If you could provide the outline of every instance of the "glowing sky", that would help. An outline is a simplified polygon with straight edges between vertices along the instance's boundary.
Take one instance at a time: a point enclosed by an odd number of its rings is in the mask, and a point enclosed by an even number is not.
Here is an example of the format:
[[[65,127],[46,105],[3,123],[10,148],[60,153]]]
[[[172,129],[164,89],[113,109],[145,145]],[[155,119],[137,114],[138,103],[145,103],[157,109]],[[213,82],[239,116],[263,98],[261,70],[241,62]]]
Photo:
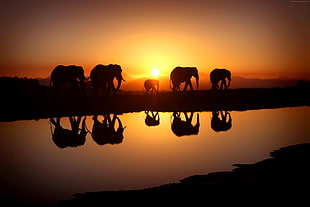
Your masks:
[[[0,16],[0,76],[48,77],[52,69],[59,64],[72,64],[84,66],[86,77],[96,64],[120,64],[128,77],[138,77],[151,74],[152,68],[158,68],[161,75],[167,75],[175,66],[196,66],[200,73],[208,73],[216,67],[221,68],[227,68],[239,74],[251,74],[277,76],[297,76],[310,78],[310,2],[306,1],[272,0],[261,0],[257,1],[245,0],[177,0],[173,1],[167,0],[161,1],[133,0],[129,1],[113,0],[109,1],[53,0],[1,1]]]

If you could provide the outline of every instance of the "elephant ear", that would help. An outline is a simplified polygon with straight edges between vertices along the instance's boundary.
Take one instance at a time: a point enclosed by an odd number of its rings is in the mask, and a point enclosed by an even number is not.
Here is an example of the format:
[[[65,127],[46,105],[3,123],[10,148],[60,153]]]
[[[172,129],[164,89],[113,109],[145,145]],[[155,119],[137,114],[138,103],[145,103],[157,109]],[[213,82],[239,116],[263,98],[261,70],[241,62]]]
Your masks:
[[[114,67],[115,70],[119,72],[122,72],[122,69],[120,65],[115,64]]]

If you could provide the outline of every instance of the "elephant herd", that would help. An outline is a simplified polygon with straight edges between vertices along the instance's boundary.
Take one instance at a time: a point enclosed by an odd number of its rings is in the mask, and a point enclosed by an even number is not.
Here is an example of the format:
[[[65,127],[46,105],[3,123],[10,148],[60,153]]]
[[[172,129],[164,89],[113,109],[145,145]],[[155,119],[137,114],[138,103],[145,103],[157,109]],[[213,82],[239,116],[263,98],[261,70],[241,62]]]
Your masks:
[[[92,94],[97,96],[100,92],[107,95],[115,95],[120,88],[122,81],[125,81],[122,75],[122,69],[120,65],[114,64],[104,65],[98,64],[91,70],[89,78],[85,77],[83,68],[81,66],[71,65],[67,66],[61,65],[56,66],[51,75],[51,83],[52,83],[56,94],[62,94],[64,88],[68,88],[68,94],[73,95],[80,95],[85,94],[85,83],[90,78],[91,82]],[[196,79],[196,88],[199,88],[199,78],[198,69],[195,67],[175,67],[170,74],[170,87],[173,92],[181,91],[181,84],[184,83],[183,92],[189,87],[191,91],[194,90],[191,81],[192,76]],[[210,81],[212,85],[212,90],[216,91],[226,89],[230,86],[231,80],[231,72],[226,69],[214,69],[210,74]],[[158,93],[159,89],[159,81],[156,79],[147,79],[144,83],[145,94],[149,94]],[[226,78],[228,80],[227,84]]]
[[[68,129],[68,124],[63,125],[63,121],[61,124],[61,117],[54,118],[50,118],[52,139],[56,146],[60,148],[73,147],[84,145],[86,141],[86,135],[89,133],[94,141],[99,145],[112,144],[119,144],[123,142],[125,126],[124,127],[121,120],[117,114],[108,114],[98,115],[96,114],[92,116],[93,124],[90,131],[86,125],[86,116],[71,116],[67,117],[69,122],[70,127]],[[197,135],[199,133],[200,123],[199,114],[194,115],[197,112],[173,112],[171,116],[171,131],[178,137],[193,135]],[[228,131],[232,126],[232,119],[230,113],[227,111],[212,111],[211,127],[215,132]],[[155,111],[145,111],[145,124],[149,127],[160,125],[160,121],[159,112]]]

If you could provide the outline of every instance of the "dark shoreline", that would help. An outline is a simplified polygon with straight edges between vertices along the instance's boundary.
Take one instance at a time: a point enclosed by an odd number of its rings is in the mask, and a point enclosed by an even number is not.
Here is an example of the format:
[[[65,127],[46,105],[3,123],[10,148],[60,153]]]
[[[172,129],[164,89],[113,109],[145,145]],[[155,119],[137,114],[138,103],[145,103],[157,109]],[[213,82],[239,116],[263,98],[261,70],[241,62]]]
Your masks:
[[[214,93],[210,90],[202,91],[189,91],[176,93],[168,92],[163,92],[156,95],[143,95],[127,93],[123,93],[115,96],[108,96],[57,97],[50,96],[32,97],[16,97],[4,98],[1,103],[1,122],[21,120],[35,120],[59,116],[90,115],[108,113],[114,113],[118,114],[145,111],[171,112],[178,111],[211,111],[218,110],[239,111],[259,109],[276,108],[302,106],[310,106],[310,100],[307,95],[309,91],[293,87],[291,88],[248,89],[233,89]]]
[[[230,171],[215,172],[204,175],[196,175],[185,178],[176,183],[167,184],[154,187],[137,190],[89,192],[75,194],[73,199],[59,201],[55,206],[99,206],[108,204],[119,205],[151,206],[182,205],[199,206],[203,205],[214,204],[218,205],[259,206],[267,204],[277,206],[286,204],[291,204],[294,206],[305,205],[310,202],[308,199],[310,179],[309,175],[310,171],[309,165],[310,157],[310,143],[303,143],[280,148],[269,153],[271,157],[253,164],[233,164],[236,168]]]

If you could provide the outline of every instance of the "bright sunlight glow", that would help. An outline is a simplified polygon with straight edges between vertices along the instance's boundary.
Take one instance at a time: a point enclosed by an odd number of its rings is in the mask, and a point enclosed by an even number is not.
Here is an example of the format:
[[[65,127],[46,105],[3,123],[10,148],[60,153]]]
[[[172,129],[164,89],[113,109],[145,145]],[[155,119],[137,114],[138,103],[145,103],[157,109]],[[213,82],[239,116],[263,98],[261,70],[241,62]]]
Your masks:
[[[153,71],[151,73],[153,77],[158,77],[159,75],[159,70],[155,68],[151,70]]]

